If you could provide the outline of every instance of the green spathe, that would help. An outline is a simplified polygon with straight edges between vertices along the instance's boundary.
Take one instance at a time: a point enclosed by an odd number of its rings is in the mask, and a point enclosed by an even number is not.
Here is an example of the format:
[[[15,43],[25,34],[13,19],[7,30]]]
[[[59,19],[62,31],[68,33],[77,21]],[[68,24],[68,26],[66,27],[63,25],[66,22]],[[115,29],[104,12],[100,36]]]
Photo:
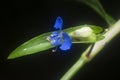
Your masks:
[[[46,39],[47,37],[48,36],[52,33],[50,32],[46,33],[44,33],[33,38],[24,43],[18,47],[13,51],[12,51],[8,57],[8,59],[12,59],[20,57],[27,55],[34,54],[38,52],[42,52],[41,51],[47,50],[54,47],[55,46],[51,45],[51,43]],[[77,36],[78,40],[77,41],[75,40],[74,42],[74,38],[72,42],[75,43],[91,43],[96,42],[97,38],[96,40],[96,36],[102,32],[102,28],[94,25],[83,25],[79,26],[73,27],[63,30],[64,32],[69,33],[67,34],[71,37],[74,37],[70,34],[73,32],[74,32],[74,31],[87,26],[88,27],[89,27],[93,30],[93,34],[90,36],[86,38],[78,37]]]

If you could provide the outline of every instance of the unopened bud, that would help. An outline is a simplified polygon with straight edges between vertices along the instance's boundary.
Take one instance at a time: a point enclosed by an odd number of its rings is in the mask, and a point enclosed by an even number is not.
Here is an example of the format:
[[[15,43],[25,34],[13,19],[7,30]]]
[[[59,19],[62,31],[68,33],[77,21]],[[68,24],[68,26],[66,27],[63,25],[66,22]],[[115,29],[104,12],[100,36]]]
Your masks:
[[[89,27],[85,27],[81,28],[75,31],[74,34],[75,36],[80,37],[89,37],[93,32],[93,30]]]

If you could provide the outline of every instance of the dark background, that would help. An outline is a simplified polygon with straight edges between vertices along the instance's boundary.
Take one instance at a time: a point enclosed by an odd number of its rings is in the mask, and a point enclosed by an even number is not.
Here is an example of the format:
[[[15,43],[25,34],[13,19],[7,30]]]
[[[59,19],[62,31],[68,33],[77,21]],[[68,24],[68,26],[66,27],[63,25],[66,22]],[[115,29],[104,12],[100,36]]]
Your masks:
[[[11,1],[7,1],[1,2],[0,15],[1,19],[0,28],[0,80],[53,80],[59,80],[60,77],[71,67],[88,45],[86,44],[74,44],[70,50],[66,52],[65,52],[58,50],[54,53],[53,53],[49,50],[36,54],[23,57],[11,60],[7,60],[7,57],[10,53],[13,50],[24,42],[36,36],[45,32],[52,31],[54,22],[57,16],[61,16],[64,22],[64,28],[66,28],[83,24],[92,24],[96,25],[103,26],[103,28],[106,28],[107,26],[106,22],[95,12],[92,9],[81,3],[76,2],[73,0],[47,0],[43,1],[21,0],[9,0]],[[75,76],[74,76],[73,80],[108,80],[110,79],[115,80],[119,80],[120,79],[119,75],[120,69],[120,38],[118,35],[111,43],[107,45],[107,47],[96,56],[91,62],[84,66],[82,70]],[[117,21],[120,17],[120,9],[119,0],[100,0],[103,5],[108,13],[114,17]]]

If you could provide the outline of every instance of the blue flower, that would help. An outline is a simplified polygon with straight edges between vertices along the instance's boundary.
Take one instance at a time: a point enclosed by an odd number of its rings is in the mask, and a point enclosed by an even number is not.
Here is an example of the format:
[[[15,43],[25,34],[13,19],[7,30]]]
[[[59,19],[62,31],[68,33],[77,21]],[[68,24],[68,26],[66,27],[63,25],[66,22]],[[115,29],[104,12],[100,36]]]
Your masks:
[[[55,22],[54,27],[54,28],[58,30],[59,31],[54,31],[51,35],[47,37],[47,41],[48,39],[52,45],[56,47],[58,47],[62,50],[69,50],[71,47],[72,43],[71,39],[68,34],[62,31],[63,23],[63,21],[61,17],[59,16],[58,16]]]

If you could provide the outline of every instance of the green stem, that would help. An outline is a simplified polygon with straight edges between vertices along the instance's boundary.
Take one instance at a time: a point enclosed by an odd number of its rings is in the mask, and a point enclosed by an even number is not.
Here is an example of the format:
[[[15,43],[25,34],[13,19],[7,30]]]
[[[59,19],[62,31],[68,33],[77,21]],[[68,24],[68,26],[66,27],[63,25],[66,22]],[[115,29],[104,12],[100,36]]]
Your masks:
[[[89,61],[88,57],[87,59],[86,56],[81,56],[77,61],[66,73],[60,80],[69,80],[77,73],[79,69],[81,69],[84,64]],[[87,54],[91,48],[92,46],[91,44],[84,53],[83,51],[83,54]]]
[[[93,46],[91,45],[82,53],[82,57],[81,55],[80,57],[76,63],[66,72],[60,80],[70,80],[78,71],[79,70],[87,63],[92,60],[95,56],[96,55],[105,47],[106,43],[108,43],[116,36],[120,33],[120,20],[118,21],[111,27],[109,29],[104,35],[105,37],[103,40],[96,42],[91,51],[89,56],[90,57],[86,56],[91,48]]]

